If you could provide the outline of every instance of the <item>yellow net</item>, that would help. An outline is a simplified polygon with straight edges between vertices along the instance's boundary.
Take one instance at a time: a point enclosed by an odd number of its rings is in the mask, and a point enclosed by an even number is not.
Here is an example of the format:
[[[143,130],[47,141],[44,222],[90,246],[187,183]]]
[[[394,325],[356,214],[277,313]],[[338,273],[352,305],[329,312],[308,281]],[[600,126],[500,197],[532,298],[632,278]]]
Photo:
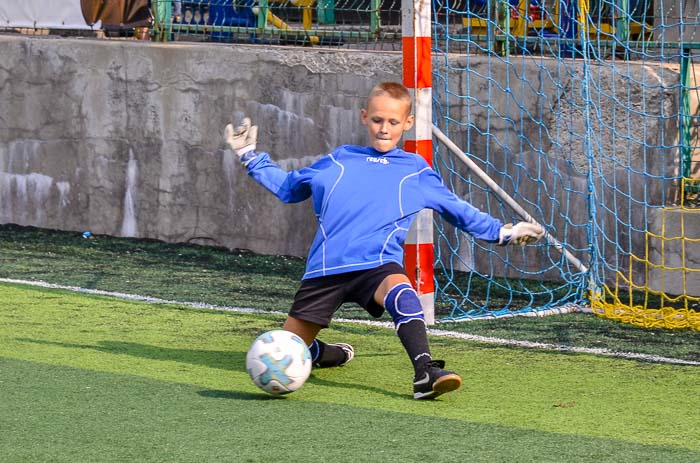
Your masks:
[[[690,328],[700,331],[700,262],[694,261],[692,257],[700,255],[700,210],[697,206],[697,180],[685,179],[682,191],[681,206],[661,209],[660,231],[656,233],[647,230],[645,254],[642,258],[631,253],[629,257],[629,269],[617,271],[615,285],[605,285],[590,298],[593,312],[600,316],[647,328]]]

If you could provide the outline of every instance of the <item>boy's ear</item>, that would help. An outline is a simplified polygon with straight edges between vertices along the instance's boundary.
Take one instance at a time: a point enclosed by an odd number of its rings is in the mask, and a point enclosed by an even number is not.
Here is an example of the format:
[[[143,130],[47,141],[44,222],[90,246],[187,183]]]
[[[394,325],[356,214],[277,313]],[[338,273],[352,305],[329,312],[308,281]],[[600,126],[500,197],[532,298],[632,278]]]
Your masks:
[[[414,115],[413,116],[412,114],[407,117],[405,122],[404,125],[404,131],[410,130],[413,126],[415,120]]]
[[[367,110],[364,108],[362,108],[360,112],[361,120],[362,124],[365,125],[366,125],[367,115]]]

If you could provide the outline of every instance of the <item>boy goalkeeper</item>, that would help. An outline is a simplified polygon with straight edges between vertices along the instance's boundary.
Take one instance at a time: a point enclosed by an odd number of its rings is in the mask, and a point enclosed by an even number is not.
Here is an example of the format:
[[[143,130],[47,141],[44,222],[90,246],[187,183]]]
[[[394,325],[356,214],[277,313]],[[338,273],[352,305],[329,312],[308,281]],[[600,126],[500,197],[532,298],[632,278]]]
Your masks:
[[[390,314],[400,340],[411,360],[414,370],[414,399],[431,399],[460,387],[462,382],[458,374],[444,369],[444,361],[432,359],[421,305],[403,267],[403,242],[410,226],[422,208],[434,209],[454,226],[484,241],[500,244],[525,244],[539,239],[545,234],[540,226],[522,222],[515,225],[506,225],[459,198],[447,189],[436,172],[419,156],[396,148],[402,134],[413,126],[410,92],[400,83],[383,82],[373,88],[360,115],[369,135],[369,146],[342,145],[307,168],[286,172],[271,161],[269,154],[256,151],[257,128],[246,118],[240,127],[226,126],[225,140],[247,169],[249,175],[284,202],[291,203],[311,198],[318,223],[318,228],[307,258],[306,269],[283,328],[300,336],[309,345],[315,367],[343,366],[355,357],[353,347],[345,343],[327,344],[316,338],[320,330],[327,327],[337,309],[345,302],[355,302],[376,318],[386,310]]]

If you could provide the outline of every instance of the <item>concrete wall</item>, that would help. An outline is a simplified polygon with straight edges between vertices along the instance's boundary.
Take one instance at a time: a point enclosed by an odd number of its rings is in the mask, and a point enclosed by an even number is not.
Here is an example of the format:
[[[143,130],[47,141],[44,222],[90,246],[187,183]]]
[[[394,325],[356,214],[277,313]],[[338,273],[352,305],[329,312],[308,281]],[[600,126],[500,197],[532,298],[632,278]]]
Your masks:
[[[401,54],[396,52],[372,52],[214,44],[190,44],[0,36],[0,222],[93,233],[219,245],[270,254],[305,255],[316,228],[310,204],[284,205],[248,178],[232,153],[223,147],[222,130],[234,111],[245,111],[260,127],[258,149],[269,152],[284,169],[304,166],[341,143],[365,143],[366,132],[358,117],[368,90],[380,80],[401,80]],[[451,56],[448,78],[433,90],[442,103],[440,111],[461,123],[449,125],[449,136],[466,151],[494,162],[492,167],[508,173],[501,186],[540,214],[536,218],[567,234],[566,241],[584,262],[588,260],[588,152],[584,150],[587,125],[600,135],[593,151],[598,208],[594,222],[599,231],[601,255],[607,259],[619,253],[644,253],[645,234],[628,235],[618,221],[628,221],[634,230],[646,230],[645,204],[671,203],[678,186],[655,179],[678,175],[678,154],[665,148],[677,143],[678,68],[630,63],[620,75],[603,66],[593,71],[603,85],[588,96],[601,105],[591,114],[582,113],[581,62],[566,64],[537,57],[497,66],[484,55]],[[482,210],[497,211],[493,197],[456,181],[453,188]],[[643,101],[643,111],[657,116],[656,121],[636,115],[616,122],[631,132],[612,133],[612,119],[633,101]],[[622,141],[632,139],[629,161],[639,167],[638,173],[620,169],[618,160],[609,156],[612,145]],[[551,256],[512,253],[508,258],[517,266],[519,259],[551,259]],[[470,98],[447,98],[446,89]],[[455,165],[458,174],[467,175],[466,168]],[[479,255],[464,257],[479,265]],[[569,116],[553,119],[555,113]]]
[[[301,167],[341,143],[363,143],[366,131],[360,128],[359,110],[369,89],[378,81],[400,78],[399,54],[341,53],[299,48],[270,48],[236,45],[190,45],[78,39],[47,39],[0,36],[0,222],[119,236],[149,237],[172,242],[199,242],[274,254],[305,255],[315,230],[315,221],[309,204],[283,205],[251,180],[230,151],[224,150],[222,131],[234,111],[245,111],[260,127],[258,148],[272,153],[282,168]]]

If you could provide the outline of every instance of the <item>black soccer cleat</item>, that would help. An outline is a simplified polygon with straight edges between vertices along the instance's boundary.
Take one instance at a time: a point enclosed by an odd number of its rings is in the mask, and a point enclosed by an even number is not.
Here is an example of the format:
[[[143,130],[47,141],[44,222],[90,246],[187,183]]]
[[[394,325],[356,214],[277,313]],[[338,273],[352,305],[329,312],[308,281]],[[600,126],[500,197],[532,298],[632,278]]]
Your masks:
[[[327,343],[324,349],[332,348],[336,348],[342,351],[343,356],[327,355],[324,353],[323,358],[329,360],[318,361],[314,363],[314,367],[319,368],[325,368],[341,366],[345,365],[354,359],[354,348],[350,344],[344,343]]]
[[[433,399],[445,393],[453,391],[459,388],[462,384],[462,380],[460,376],[454,372],[441,369],[445,366],[445,362],[441,360],[432,360],[426,364],[424,371],[414,377],[414,399],[421,400]]]
[[[346,357],[344,361],[337,366],[341,366],[345,365],[351,361],[354,357],[354,349],[350,344],[344,343],[336,343],[334,344],[330,344],[328,345],[335,346],[341,348],[344,352]]]

